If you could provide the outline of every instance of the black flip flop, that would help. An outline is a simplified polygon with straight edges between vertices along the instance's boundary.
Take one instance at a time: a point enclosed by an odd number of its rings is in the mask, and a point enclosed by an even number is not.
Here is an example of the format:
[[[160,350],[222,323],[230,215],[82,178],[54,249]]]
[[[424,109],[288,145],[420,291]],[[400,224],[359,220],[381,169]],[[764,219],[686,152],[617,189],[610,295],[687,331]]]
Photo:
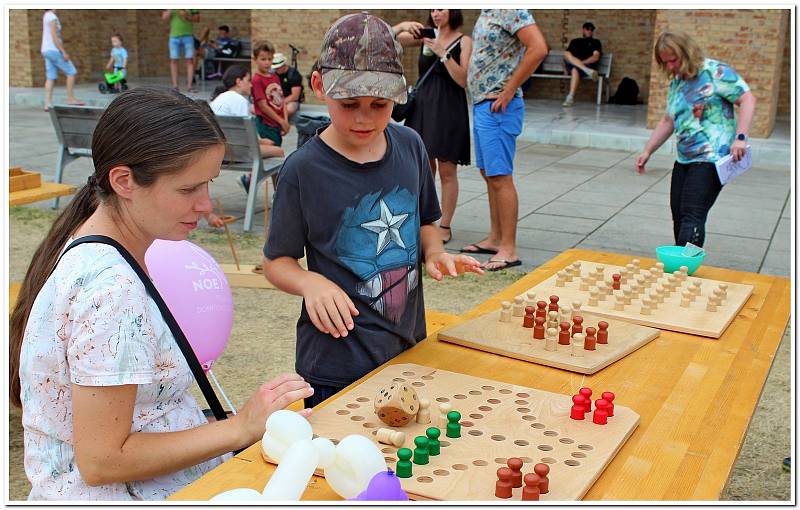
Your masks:
[[[473,254],[483,254],[494,255],[498,253],[498,251],[490,248],[485,248],[481,247],[473,243],[466,246],[459,250],[460,253]],[[475,250],[467,250],[466,248],[471,246],[477,249]]]
[[[514,261],[501,260],[489,259],[483,267],[488,271],[495,271],[504,270],[513,267],[519,266],[523,263],[519,259]],[[502,263],[503,265],[498,267],[492,268],[486,268],[485,266],[491,263]]]

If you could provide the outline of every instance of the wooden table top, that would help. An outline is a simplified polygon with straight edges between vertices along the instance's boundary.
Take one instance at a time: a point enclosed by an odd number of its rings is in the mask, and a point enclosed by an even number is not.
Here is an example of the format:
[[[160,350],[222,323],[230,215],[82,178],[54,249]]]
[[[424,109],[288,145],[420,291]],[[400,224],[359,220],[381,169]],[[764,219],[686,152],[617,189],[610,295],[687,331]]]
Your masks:
[[[610,388],[616,395],[615,402],[633,409],[642,416],[640,424],[583,499],[589,500],[718,500],[738,454],[788,320],[790,311],[790,281],[784,278],[702,266],[694,276],[754,285],[754,293],[719,340],[663,330],[660,337],[594,375],[587,376],[437,341],[436,332],[443,327],[490,311],[578,259],[625,266],[634,256],[571,249],[559,255],[460,317],[435,312],[427,314],[429,338],[387,363],[415,363],[569,395],[582,386]],[[261,491],[276,467],[261,459],[259,442],[172,496],[169,500],[206,500],[223,491],[243,486]],[[303,500],[340,500],[322,477],[314,476],[303,495]],[[639,257],[644,268],[656,261]]]
[[[20,190],[9,193],[9,206],[18,206],[58,197],[72,194],[76,192],[76,186],[69,184],[64,184],[48,182],[42,182],[41,186],[36,188]]]

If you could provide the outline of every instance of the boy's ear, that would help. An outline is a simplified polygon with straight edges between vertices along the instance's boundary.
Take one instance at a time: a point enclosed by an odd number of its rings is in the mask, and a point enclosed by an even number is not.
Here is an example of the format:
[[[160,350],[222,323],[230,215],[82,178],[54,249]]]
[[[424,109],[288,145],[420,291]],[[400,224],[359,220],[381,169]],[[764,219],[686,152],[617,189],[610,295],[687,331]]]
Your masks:
[[[317,98],[321,100],[325,99],[324,87],[321,74],[319,71],[314,71],[311,76],[311,86]]]
[[[109,183],[115,194],[123,198],[130,198],[134,190],[137,186],[133,179],[133,174],[131,168],[127,166],[121,165],[112,168],[109,172]]]

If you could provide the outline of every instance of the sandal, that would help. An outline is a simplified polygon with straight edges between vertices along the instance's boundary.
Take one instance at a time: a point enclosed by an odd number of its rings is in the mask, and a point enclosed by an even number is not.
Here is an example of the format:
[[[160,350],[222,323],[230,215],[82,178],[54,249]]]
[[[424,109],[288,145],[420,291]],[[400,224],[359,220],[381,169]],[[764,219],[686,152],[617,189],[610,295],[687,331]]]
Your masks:
[[[510,261],[498,259],[489,259],[483,267],[489,271],[495,271],[504,270],[513,267],[519,266],[522,264],[521,260]],[[491,263],[497,263],[503,265],[497,267],[491,268],[485,267]]]
[[[442,242],[444,246],[452,240],[452,233],[451,228],[452,227],[439,225],[439,228],[447,230],[449,235],[448,235],[447,239],[443,239]]]
[[[496,249],[482,247],[475,243],[473,243],[465,246],[459,250],[460,253],[473,254],[485,254],[494,255],[498,253]]]

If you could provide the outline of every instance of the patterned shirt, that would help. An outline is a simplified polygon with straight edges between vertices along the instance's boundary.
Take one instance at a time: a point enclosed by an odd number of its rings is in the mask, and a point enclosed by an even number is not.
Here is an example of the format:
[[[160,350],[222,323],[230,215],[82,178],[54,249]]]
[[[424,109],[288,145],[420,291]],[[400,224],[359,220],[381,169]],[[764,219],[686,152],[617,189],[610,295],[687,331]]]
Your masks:
[[[130,432],[174,432],[192,428],[208,423],[189,389],[194,379],[188,365],[154,301],[148,297],[145,288],[134,271],[113,247],[100,244],[83,244],[66,253],[35,299],[24,334],[20,367],[26,473],[33,486],[28,500],[162,500],[221,463],[224,458],[216,458],[178,472],[152,479],[91,487],[81,478],[75,458],[72,418],[72,385],[99,386],[138,385]]]
[[[483,9],[473,29],[473,49],[468,70],[468,87],[472,102],[476,104],[484,100],[489,96],[500,92],[519,64],[526,48],[515,35],[518,30],[535,23],[532,15],[525,9]],[[518,97],[522,97],[522,91],[519,87],[514,94]]]
[[[677,141],[677,161],[684,164],[694,162],[713,162],[729,153],[736,134],[736,127],[733,103],[750,89],[748,85],[734,69],[725,63],[706,58],[696,77],[686,80],[676,77],[671,81],[667,98],[667,114],[672,119]]]

